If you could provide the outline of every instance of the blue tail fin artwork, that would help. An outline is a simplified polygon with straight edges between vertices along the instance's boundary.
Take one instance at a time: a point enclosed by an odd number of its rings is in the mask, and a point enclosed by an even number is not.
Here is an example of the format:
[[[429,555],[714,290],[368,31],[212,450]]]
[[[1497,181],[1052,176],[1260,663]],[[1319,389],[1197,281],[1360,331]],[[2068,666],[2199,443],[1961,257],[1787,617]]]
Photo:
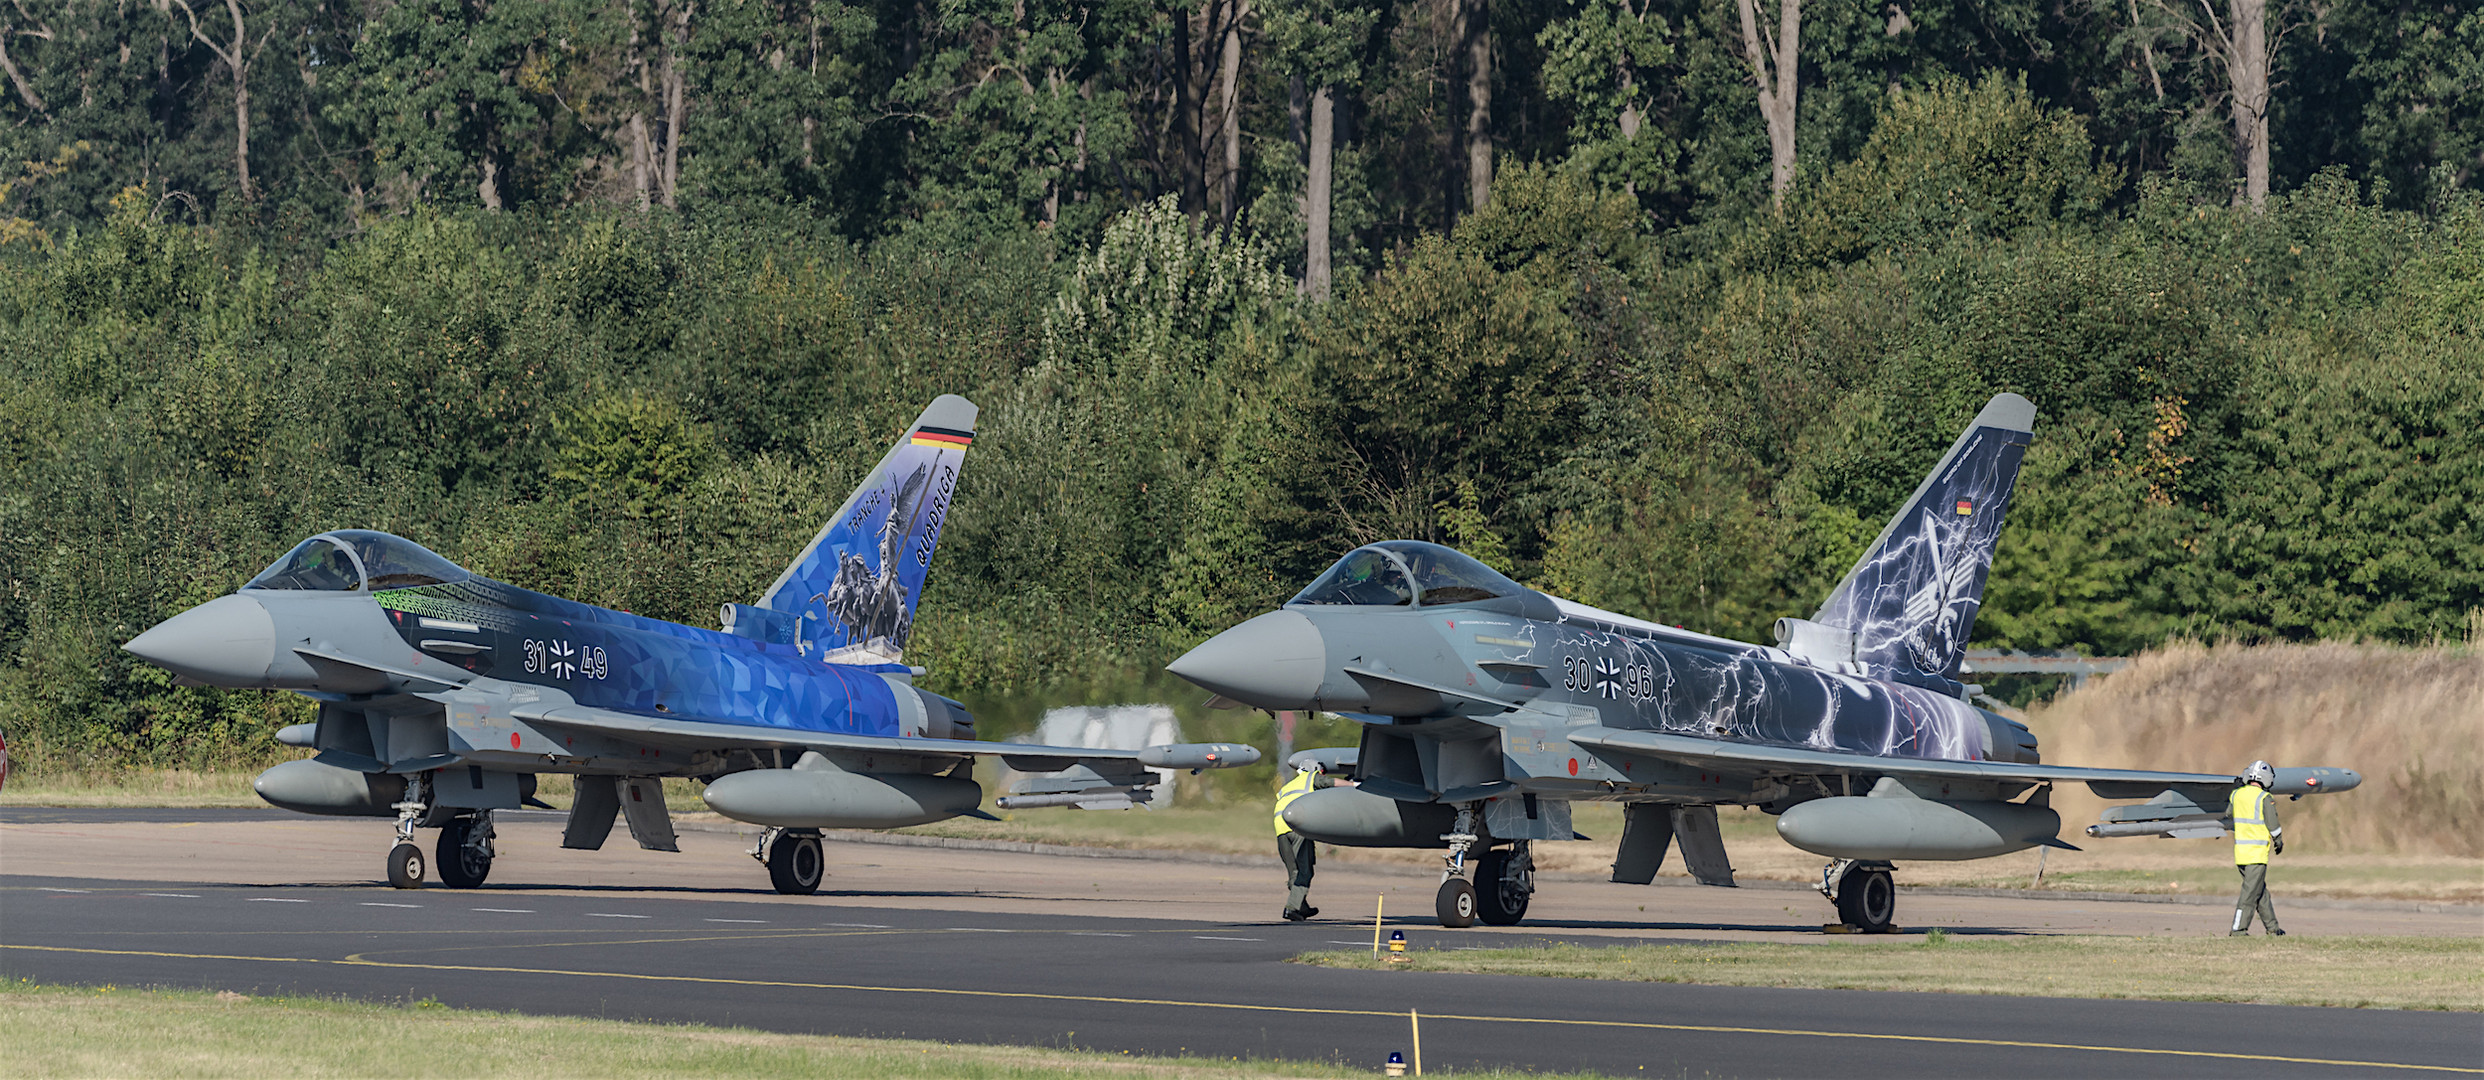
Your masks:
[[[815,538],[760,598],[757,610],[728,606],[728,625],[740,614],[767,627],[760,635],[797,646],[806,654],[831,663],[900,663],[924,583],[945,522],[966,451],[972,443],[979,408],[965,398],[947,394],[934,399]]]
[[[1955,681],[1978,609],[2004,516],[2034,426],[2035,408],[2025,397],[2006,393],[1991,398],[1810,621],[1843,629],[1852,635],[1853,660],[1893,673]]]

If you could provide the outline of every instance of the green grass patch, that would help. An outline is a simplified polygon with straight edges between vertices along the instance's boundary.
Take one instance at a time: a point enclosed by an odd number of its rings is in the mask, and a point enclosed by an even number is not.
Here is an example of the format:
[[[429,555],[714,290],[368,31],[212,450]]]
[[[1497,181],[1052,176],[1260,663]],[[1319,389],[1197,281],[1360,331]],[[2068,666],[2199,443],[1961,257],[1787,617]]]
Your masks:
[[[696,1076],[714,1078],[1007,1078],[1011,1080],[1072,1080],[1097,1076],[1148,1078],[1360,1077],[1377,1073],[1379,1064],[1136,1056],[1067,1049],[781,1034],[746,1029],[541,1016],[448,1008],[431,1001],[392,1005],[298,997],[255,997],[223,992],[61,986],[0,980],[0,1077],[397,1077]],[[1487,1072],[1476,1076],[1545,1075]]]
[[[1364,950],[1314,952],[1296,959],[1320,966],[1728,985],[2484,1011],[2484,939],[2396,937],[2287,938],[2038,936],[1972,940],[1934,929],[1920,942],[1884,939],[1833,939],[1814,944],[1741,944],[1533,948],[1411,951],[1407,963],[1391,964]]]

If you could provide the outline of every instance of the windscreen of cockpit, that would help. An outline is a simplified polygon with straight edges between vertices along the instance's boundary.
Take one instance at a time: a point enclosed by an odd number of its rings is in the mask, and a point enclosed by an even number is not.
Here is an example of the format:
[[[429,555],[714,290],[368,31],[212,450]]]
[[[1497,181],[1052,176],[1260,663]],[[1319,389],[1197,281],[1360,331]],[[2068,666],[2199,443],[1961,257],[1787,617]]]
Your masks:
[[[465,580],[472,575],[444,558],[417,544],[389,534],[365,530],[341,530],[329,534],[353,546],[369,576],[369,586],[374,590],[400,589]]]
[[[1414,592],[1404,572],[1390,555],[1376,548],[1368,547],[1353,550],[1289,602],[1297,604],[1374,606],[1403,606],[1413,603]]]
[[[304,541],[246,584],[245,588],[280,590],[353,591],[361,588],[361,576],[344,548],[325,538],[316,537]]]
[[[1398,555],[1410,570],[1424,606],[1475,602],[1524,592],[1525,588],[1470,556],[1449,547],[1416,541],[1392,541],[1377,545]]]

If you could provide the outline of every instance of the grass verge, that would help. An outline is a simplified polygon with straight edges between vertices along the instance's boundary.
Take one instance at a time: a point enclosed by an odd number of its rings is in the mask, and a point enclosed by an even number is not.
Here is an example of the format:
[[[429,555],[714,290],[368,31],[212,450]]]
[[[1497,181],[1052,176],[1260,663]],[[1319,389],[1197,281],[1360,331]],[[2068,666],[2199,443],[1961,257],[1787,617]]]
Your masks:
[[[1807,945],[1751,944],[1534,948],[1412,951],[1407,963],[1391,964],[1363,950],[1306,953],[1297,962],[1333,967],[1520,975],[1698,984],[2475,1011],[2484,1011],[2484,939],[2377,937],[2249,939],[2073,936],[1967,940],[1932,931],[1921,944],[1847,939]]]
[[[1370,1076],[1376,1067],[1281,1061],[1136,1056],[1062,1049],[767,1033],[748,1029],[642,1023],[454,1009],[426,1001],[400,1006],[311,998],[255,998],[229,992],[73,987],[0,980],[0,1032],[7,1032],[0,1077],[430,1077],[660,1076],[833,1078],[948,1077],[1074,1080],[1093,1076],[1178,1079]]]

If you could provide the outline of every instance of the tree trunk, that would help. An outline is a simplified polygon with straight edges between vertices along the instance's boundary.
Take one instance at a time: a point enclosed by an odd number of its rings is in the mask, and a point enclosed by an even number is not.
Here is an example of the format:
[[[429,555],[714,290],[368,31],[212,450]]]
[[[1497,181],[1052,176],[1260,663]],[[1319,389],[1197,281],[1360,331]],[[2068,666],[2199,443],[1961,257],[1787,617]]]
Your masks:
[[[226,65],[233,78],[236,121],[236,170],[239,195],[246,203],[254,198],[254,190],[249,167],[249,103],[248,74],[259,48],[264,46],[268,36],[264,32],[257,48],[249,44],[244,16],[238,0],[226,0],[226,8],[232,24],[232,37],[228,45],[220,45],[201,31],[195,12],[186,0],[157,0],[157,8],[169,17],[172,7],[178,7],[185,17],[191,37],[205,46]]]
[[[481,178],[477,189],[479,199],[488,211],[499,211],[503,209],[503,202],[497,183],[497,164],[492,152],[488,148],[482,157]]]
[[[1328,299],[1332,274],[1330,230],[1332,203],[1334,120],[1334,89],[1323,86],[1312,93],[1308,141],[1308,162],[1304,201],[1306,256],[1303,295],[1316,302]]]
[[[2271,58],[2266,0],[2229,0],[2228,55],[2226,65],[2231,85],[2230,104],[2237,154],[2243,166],[2245,183],[2235,198],[2238,206],[2246,200],[2254,212],[2264,209],[2269,189],[2268,113],[2271,94]]]
[[[1238,105],[1239,70],[1242,60],[1242,25],[1250,10],[1248,0],[1234,0],[1224,28],[1220,65],[1220,85],[1219,94],[1223,158],[1218,187],[1219,214],[1222,223],[1229,228],[1238,216],[1238,200],[1241,165],[1241,134]]]
[[[1209,21],[1214,0],[1203,0],[1201,11],[1195,16],[1187,10],[1177,10],[1174,20],[1175,94],[1174,136],[1179,157],[1181,209],[1190,219],[1195,231],[1205,206],[1205,186],[1200,94],[1196,92],[1194,80],[1198,65],[1192,39],[1192,20]]]
[[[630,153],[634,188],[636,192],[638,209],[642,211],[649,209],[652,203],[653,183],[652,150],[644,112],[633,112],[629,118],[628,125],[631,140]]]
[[[1746,58],[1750,66],[1770,142],[1772,163],[1772,207],[1780,214],[1793,181],[1796,160],[1795,127],[1798,87],[1798,61],[1801,0],[1781,0],[1780,17],[1773,39],[1761,28],[1754,0],[1737,0]]]
[[[664,133],[662,184],[662,199],[667,208],[678,208],[679,157],[686,111],[686,87],[678,56],[679,35],[668,35],[665,43],[663,80],[665,89],[666,123]],[[675,16],[680,34],[686,34],[687,9]]]
[[[1488,0],[1461,0],[1468,9],[1462,25],[1467,63],[1467,92],[1468,114],[1465,124],[1467,203],[1470,212],[1483,209],[1488,202],[1493,170],[1491,120],[1493,62]]]

